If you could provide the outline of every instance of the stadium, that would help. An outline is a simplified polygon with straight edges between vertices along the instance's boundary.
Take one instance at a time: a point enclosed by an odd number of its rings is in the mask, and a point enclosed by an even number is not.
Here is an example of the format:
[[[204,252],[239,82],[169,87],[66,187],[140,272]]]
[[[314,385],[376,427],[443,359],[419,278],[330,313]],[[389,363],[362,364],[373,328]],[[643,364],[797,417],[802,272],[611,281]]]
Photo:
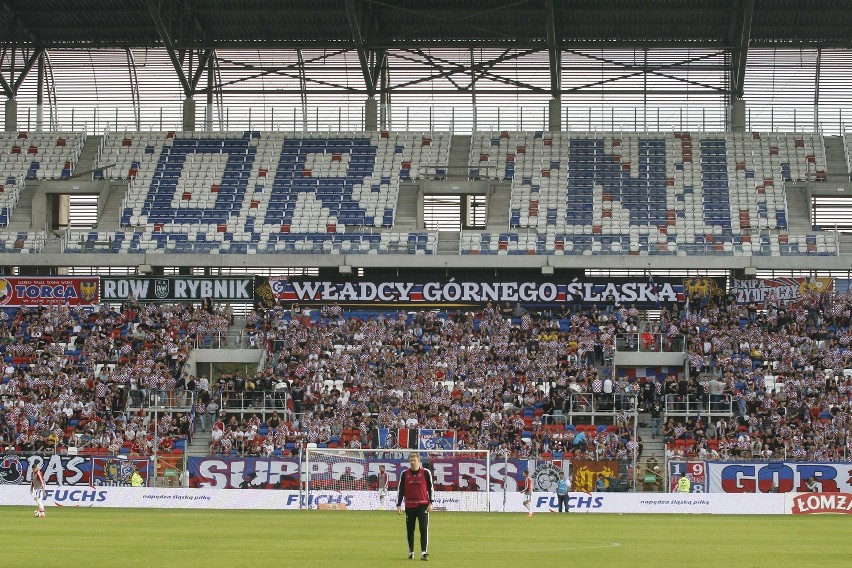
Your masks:
[[[212,561],[235,567],[273,564],[334,565],[389,566],[406,559],[402,512],[412,499],[401,482],[415,453],[428,476],[429,538],[408,551],[434,562],[503,565],[559,559],[650,566],[675,556],[686,566],[722,564],[721,546],[706,537],[724,530],[732,541],[724,562],[844,565],[841,518],[851,510],[852,240],[852,139],[845,122],[852,117],[852,3],[845,0],[394,0],[78,0],[0,0],[0,86],[6,98],[0,137],[0,306],[4,369],[0,391],[0,516],[10,528],[8,565],[86,563]]]

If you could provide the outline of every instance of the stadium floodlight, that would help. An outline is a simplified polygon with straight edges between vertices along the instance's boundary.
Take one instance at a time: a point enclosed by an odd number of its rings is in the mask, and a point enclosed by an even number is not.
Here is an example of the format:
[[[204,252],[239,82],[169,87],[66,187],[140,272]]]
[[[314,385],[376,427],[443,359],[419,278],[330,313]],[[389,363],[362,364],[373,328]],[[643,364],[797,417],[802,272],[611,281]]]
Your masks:
[[[302,479],[304,492],[300,507],[310,509],[368,509],[395,510],[397,483],[402,473],[408,466],[409,452],[419,452],[423,465],[433,473],[434,507],[439,509],[486,512],[490,510],[489,498],[491,483],[491,454],[489,450],[373,449],[312,448],[307,446]],[[378,479],[379,467],[383,465],[388,475],[387,493],[379,492]]]
[[[346,265],[340,265],[339,268],[339,273],[342,274],[352,274],[353,270],[352,266]]]
[[[151,274],[153,273],[153,269],[151,265],[149,264],[143,264],[138,266],[138,273],[141,274]]]
[[[541,274],[544,275],[553,275],[554,273],[554,267],[552,266],[546,265],[541,267]]]

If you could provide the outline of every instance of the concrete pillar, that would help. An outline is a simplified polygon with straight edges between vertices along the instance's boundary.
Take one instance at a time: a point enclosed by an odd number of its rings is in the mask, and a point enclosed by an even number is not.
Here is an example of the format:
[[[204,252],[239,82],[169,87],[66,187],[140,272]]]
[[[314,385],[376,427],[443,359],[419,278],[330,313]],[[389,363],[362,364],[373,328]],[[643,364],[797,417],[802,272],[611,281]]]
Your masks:
[[[8,99],[5,104],[5,131],[10,132],[17,132],[17,102],[13,99]]]
[[[548,130],[552,132],[558,132],[562,130],[562,116],[561,97],[554,97],[549,101],[548,112]]]
[[[210,102],[205,106],[204,129],[206,131],[213,131],[213,106]]]
[[[746,103],[744,99],[740,98],[733,98],[731,106],[731,115],[730,130],[733,132],[744,132],[746,128]]]
[[[365,101],[365,110],[364,127],[365,131],[376,131],[378,128],[378,101],[372,96]]]
[[[182,131],[195,131],[195,112],[196,108],[194,99],[191,96],[184,99],[182,107]]]

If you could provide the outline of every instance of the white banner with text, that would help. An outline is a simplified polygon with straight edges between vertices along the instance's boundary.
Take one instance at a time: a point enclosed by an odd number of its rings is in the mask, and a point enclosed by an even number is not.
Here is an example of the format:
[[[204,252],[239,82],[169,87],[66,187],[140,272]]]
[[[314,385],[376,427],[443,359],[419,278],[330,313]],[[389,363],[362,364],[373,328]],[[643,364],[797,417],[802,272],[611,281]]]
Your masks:
[[[277,490],[244,490],[230,491],[204,489],[106,487],[48,487],[43,503],[49,507],[108,507],[206,509],[272,509],[293,510],[305,508],[304,495],[297,491]],[[572,492],[568,500],[569,513],[674,513],[715,514],[789,514],[794,512],[794,495],[774,494],[701,494],[621,493],[586,493]],[[393,493],[380,500],[376,491],[312,491],[309,505],[310,509],[395,510],[395,497]],[[436,492],[434,506],[437,511],[486,511],[484,500],[485,494],[480,492]],[[522,493],[490,492],[490,511],[525,513]],[[0,486],[0,505],[35,506],[29,488],[24,486]],[[553,493],[538,492],[533,495],[532,510],[539,513],[557,512],[558,501]],[[847,503],[815,501],[812,497],[797,506],[796,511],[832,510],[837,511],[845,507]]]

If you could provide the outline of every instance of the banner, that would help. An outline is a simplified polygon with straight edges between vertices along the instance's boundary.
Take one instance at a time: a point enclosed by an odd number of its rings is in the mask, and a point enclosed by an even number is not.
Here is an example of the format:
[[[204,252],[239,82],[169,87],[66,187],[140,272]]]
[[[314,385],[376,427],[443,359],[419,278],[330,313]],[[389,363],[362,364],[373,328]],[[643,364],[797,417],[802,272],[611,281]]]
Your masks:
[[[148,459],[126,459],[110,456],[103,457],[54,455],[48,456],[33,455],[29,456],[5,455],[0,458],[0,485],[30,485],[33,467],[40,468],[48,485],[69,486],[130,486],[130,476],[136,467],[143,479],[147,480],[149,463]]]
[[[777,515],[786,514],[784,495],[748,495],[698,494],[618,493],[601,492],[583,493],[572,491],[568,497],[568,514],[624,513],[703,514],[772,514]],[[526,511],[523,502],[523,496],[519,494],[507,494],[504,502],[501,493],[491,492],[491,512],[501,512],[522,513]],[[558,512],[558,501],[554,492],[543,493],[537,492],[533,494],[532,509],[535,513]]]
[[[809,292],[827,293],[834,290],[834,279],[829,277],[797,277],[793,278],[785,278],[732,280],[731,293],[737,304],[746,306],[752,305],[761,310],[772,304],[783,306],[795,305]]]
[[[656,308],[666,303],[683,302],[685,289],[696,295],[704,290],[709,294],[725,284],[722,279],[701,278],[703,284],[674,278],[652,279],[618,278],[575,278],[569,281],[562,281],[538,279],[487,281],[469,281],[456,279],[424,281],[373,281],[342,279],[313,280],[308,278],[276,277],[255,277],[255,296],[259,305],[268,307],[278,302],[305,304],[309,305],[335,303],[350,307],[381,306],[417,306],[476,307],[491,302],[502,306],[507,302],[513,306],[518,303],[524,306],[593,305],[618,307],[634,305],[638,308]]]
[[[44,498],[45,507],[74,507],[171,509],[248,510],[287,510],[310,509],[395,510],[395,499],[379,499],[377,491],[312,491],[309,500],[299,491],[252,490],[242,491],[222,491],[215,489],[162,488],[150,487],[133,488],[129,487],[67,488],[48,486]],[[569,514],[627,513],[783,515],[788,514],[810,514],[814,512],[846,512],[849,497],[844,494],[738,495],[712,494],[679,496],[667,494],[631,493],[591,493],[571,492],[568,497]],[[517,513],[525,512],[522,493],[498,491],[487,492],[435,491],[433,508],[443,511],[483,511]],[[5,505],[32,506],[33,502],[28,488],[22,486],[0,487],[0,501]],[[557,512],[556,494],[550,492],[534,492],[531,509],[538,513]],[[800,499],[801,504],[794,510],[795,499]]]
[[[674,493],[678,492],[678,482],[683,475],[688,475],[691,482],[690,487],[690,493],[707,493],[707,484],[706,463],[702,461],[671,461],[668,462],[669,476],[669,486],[668,491]]]
[[[254,302],[254,277],[193,277],[171,276],[153,276],[151,277],[101,277],[101,296],[104,301],[124,301],[131,299],[142,302],[169,302],[200,301],[207,298],[217,302]]]
[[[447,430],[427,429],[421,428],[418,433],[419,439],[419,449],[424,450],[450,450],[455,449],[456,433],[454,430]]]
[[[373,446],[378,449],[428,449],[420,447],[418,429],[402,429],[376,428],[373,434]]]
[[[852,493],[852,463],[802,462],[706,462],[710,492],[737,493],[769,493],[773,483],[777,485],[778,493],[807,492],[807,481],[812,477],[817,485],[819,492],[832,493]]]
[[[221,457],[188,457],[189,487],[228,489],[298,489],[302,475],[299,458],[283,458]],[[523,470],[529,467],[534,472],[536,463],[523,460],[492,461],[488,472],[486,460],[478,457],[439,458],[427,454],[423,456],[425,466],[432,471],[436,490],[454,490],[475,491],[484,490],[489,472],[492,491],[505,487],[508,492],[518,491],[522,487]],[[395,489],[398,478],[402,471],[409,467],[407,451],[392,452],[395,457],[386,459],[380,458],[358,459],[336,454],[333,462],[311,461],[312,477],[321,480],[339,479],[347,470],[355,479],[355,486],[363,485],[369,487],[375,480],[380,465],[384,465],[388,474],[390,488]]]
[[[659,381],[663,381],[670,375],[674,374],[676,375],[684,372],[684,366],[669,366],[647,367],[630,367],[618,366],[616,371],[618,378],[627,380],[631,382],[637,379],[646,378],[654,378]]]
[[[343,509],[360,510],[396,510],[395,497],[380,499],[376,491],[311,491],[310,498],[302,492],[292,490],[280,491],[270,490],[222,491],[215,489],[197,489],[142,487],[85,487],[75,488],[48,486],[43,499],[45,507],[76,507],[170,509],[253,510]],[[487,511],[492,496],[485,492],[460,492],[437,491],[433,495],[433,508],[442,511]],[[33,500],[28,487],[17,486],[9,487],[0,486],[0,502],[4,505],[33,506]]]
[[[594,491],[596,481],[598,476],[602,474],[605,480],[619,477],[619,462],[615,460],[587,461],[583,460],[572,460],[571,465],[572,473],[572,489],[576,491],[590,492]]]
[[[9,277],[0,278],[0,307],[42,306],[49,305],[86,306],[94,305],[99,303],[99,277]]]
[[[844,514],[848,515],[852,514],[852,493],[791,493],[785,495],[788,512],[794,515],[823,514],[829,513]]]

